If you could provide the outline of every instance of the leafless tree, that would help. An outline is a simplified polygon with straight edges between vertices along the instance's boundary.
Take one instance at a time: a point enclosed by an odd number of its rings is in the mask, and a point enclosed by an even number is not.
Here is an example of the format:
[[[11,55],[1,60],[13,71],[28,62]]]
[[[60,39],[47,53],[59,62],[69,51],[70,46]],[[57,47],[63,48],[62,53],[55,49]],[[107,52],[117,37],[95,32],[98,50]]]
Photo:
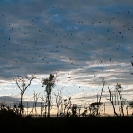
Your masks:
[[[118,84],[115,86],[116,93],[118,94],[118,95],[120,103],[120,116],[122,114],[123,117],[124,115],[124,113],[123,108],[125,104],[126,98],[125,100],[122,96],[122,92],[121,94],[122,90],[121,84],[116,83]]]
[[[97,98],[97,103],[98,101],[97,106],[97,115],[96,113],[97,116],[100,115],[99,108],[100,110],[100,105],[102,105],[101,100],[103,92],[104,87],[106,83],[104,79],[104,77],[102,77],[102,85],[103,85],[99,99],[99,102],[98,99],[98,95]]]
[[[104,87],[106,82],[105,81],[103,77],[102,78],[102,86],[103,84],[100,95],[97,94],[97,102],[94,102],[89,105],[90,115],[91,116],[99,116],[100,114],[100,108],[103,103],[101,101],[102,96]]]
[[[39,98],[40,94],[41,93],[35,93],[35,90],[33,94],[34,102],[33,103],[32,114],[35,108],[35,113],[37,116],[37,111],[36,106],[37,108],[37,102]]]
[[[110,96],[110,99],[106,99],[109,100],[111,102],[114,112],[115,115],[118,116],[118,113],[116,113],[116,109],[115,109],[117,104],[117,106],[118,106],[120,114],[120,116],[124,116],[124,110],[123,110],[126,100],[126,99],[122,97],[122,92],[121,94],[122,90],[121,84],[118,84],[118,82],[115,86],[115,88],[112,92],[111,90],[108,86],[108,88]]]
[[[63,99],[61,95],[61,90],[58,90],[60,91],[56,94],[54,94],[56,99],[54,100],[56,100],[57,112],[57,117],[58,117],[62,109],[60,109],[63,102]]]
[[[81,106],[79,106],[77,107],[78,111],[78,117],[80,117]]]
[[[113,95],[110,88],[108,87],[109,92],[110,96],[109,99],[106,100],[109,100],[111,102],[113,109],[115,115],[118,116],[117,112],[116,112],[113,100]]]
[[[41,116],[42,116],[44,108],[45,108],[45,102],[44,104],[45,99],[44,101],[44,96],[39,97],[41,98]],[[45,113],[45,118],[46,116],[46,112]],[[44,110],[46,111],[46,109]]]
[[[70,116],[69,110],[70,111],[72,103],[71,105],[71,97],[69,97],[67,101],[67,99],[64,100],[64,115],[65,113],[67,118],[68,117]]]
[[[16,81],[15,82],[17,86],[20,90],[21,91],[20,94],[21,98],[20,99],[20,106],[19,104],[20,110],[20,117],[22,115],[23,111],[23,96],[27,88],[30,86],[32,81],[35,77],[32,75],[31,77],[25,76],[26,77],[18,76],[12,80]]]
[[[106,82],[105,81],[103,76],[102,78],[102,82],[103,86],[101,92],[101,93],[99,100],[99,104],[101,101],[101,99],[104,87]]]

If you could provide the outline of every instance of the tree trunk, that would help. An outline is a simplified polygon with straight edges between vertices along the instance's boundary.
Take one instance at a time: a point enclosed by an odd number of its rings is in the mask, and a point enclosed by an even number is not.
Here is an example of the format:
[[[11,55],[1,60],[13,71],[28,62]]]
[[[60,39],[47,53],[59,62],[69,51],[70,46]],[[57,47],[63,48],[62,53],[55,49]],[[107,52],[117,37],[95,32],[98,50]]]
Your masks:
[[[28,114],[28,101],[27,103],[27,116]]]
[[[104,104],[104,116],[105,114],[105,102]]]
[[[50,117],[50,113],[51,101],[51,97],[52,96],[48,95],[48,113],[47,117]]]
[[[22,116],[23,103],[23,93],[21,93],[21,97],[20,110],[20,116]]]
[[[126,108],[127,112],[127,117],[128,115],[128,105]]]
[[[113,108],[114,113],[118,118],[118,114],[116,113],[114,104],[112,100],[113,95],[112,94],[110,89],[109,88],[110,99],[109,99],[111,103]]]

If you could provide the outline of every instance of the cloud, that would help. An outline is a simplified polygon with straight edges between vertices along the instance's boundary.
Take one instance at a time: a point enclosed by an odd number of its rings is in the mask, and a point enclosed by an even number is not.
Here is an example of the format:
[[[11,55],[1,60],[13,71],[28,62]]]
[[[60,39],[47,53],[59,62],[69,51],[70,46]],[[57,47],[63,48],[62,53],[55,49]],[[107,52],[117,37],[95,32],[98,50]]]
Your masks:
[[[132,76],[130,73],[133,71],[130,63],[133,59],[132,51],[133,45],[132,36],[133,24],[132,26],[133,15],[132,8],[133,2],[130,0],[126,1],[112,0],[108,1],[104,0],[100,1],[81,1],[77,0],[76,2],[70,1],[46,1],[44,4],[44,1],[18,1],[16,0],[12,2],[8,1],[2,1],[0,5],[1,18],[0,27],[0,32],[1,36],[0,43],[0,78],[3,80],[10,80],[19,75],[30,75],[35,73],[37,75],[47,75],[58,71],[66,73],[63,78],[59,78],[63,83],[70,82],[67,84],[77,84],[85,86],[89,84],[95,86],[102,85],[100,77],[104,76],[106,81],[110,86],[119,82],[125,85],[132,85]]]

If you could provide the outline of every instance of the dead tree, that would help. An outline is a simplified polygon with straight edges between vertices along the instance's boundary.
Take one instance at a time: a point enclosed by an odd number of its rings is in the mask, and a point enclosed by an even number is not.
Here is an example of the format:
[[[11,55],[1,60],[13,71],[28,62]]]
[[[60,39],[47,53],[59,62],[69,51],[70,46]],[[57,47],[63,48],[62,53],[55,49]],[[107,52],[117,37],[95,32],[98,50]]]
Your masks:
[[[118,95],[120,102],[120,116],[122,114],[123,117],[124,115],[123,106],[124,108],[125,99],[122,98],[122,93],[121,95],[122,89],[121,84],[116,83],[118,84],[115,86],[116,93],[118,93]]]
[[[97,116],[100,115],[100,111],[99,111],[101,104],[102,106],[101,100],[103,92],[104,87],[106,82],[105,81],[103,77],[102,78],[102,82],[103,86],[101,92],[99,99],[99,102],[98,99],[98,94],[97,97],[97,103],[98,101],[97,106],[97,115],[96,113]]]
[[[37,111],[36,106],[37,108],[37,102],[39,98],[40,93],[35,93],[35,91],[34,91],[33,95],[34,101],[33,103],[32,114],[35,108],[35,113],[37,116]]]
[[[91,116],[99,116],[100,114],[100,108],[103,103],[101,101],[102,96],[104,87],[106,82],[105,81],[103,77],[102,78],[102,82],[103,86],[101,90],[101,94],[99,96],[97,93],[97,102],[92,103],[89,105],[90,115]]]
[[[62,100],[62,101],[60,105],[60,116],[69,117],[70,115],[70,111],[72,108],[71,104],[72,106],[71,101],[71,97],[70,97],[67,99]]]
[[[28,107],[29,109],[28,105],[28,101],[27,104],[27,116],[28,114]]]
[[[104,104],[104,116],[105,114],[105,102]]]
[[[102,76],[102,81],[103,85],[100,96],[99,101],[100,104],[101,100],[101,99],[104,87],[106,82],[105,81],[103,77]]]
[[[113,100],[113,95],[109,87],[108,88],[110,96],[109,99],[106,99],[110,101],[113,108],[114,113],[118,118],[118,115],[115,109],[115,106]]]
[[[78,117],[80,117],[81,106],[76,107],[78,108]]]
[[[41,116],[42,116],[45,105],[44,102],[44,97],[43,96],[39,98],[41,98]],[[46,118],[46,115],[45,116]]]
[[[55,94],[56,101],[57,111],[57,117],[58,117],[61,111],[60,112],[60,107],[62,104],[63,100],[61,94],[61,90],[57,93],[59,94]]]
[[[69,111],[71,108],[71,104],[72,106],[71,101],[71,97],[69,97],[67,101],[67,99],[64,100],[64,106],[65,104],[64,111],[64,115],[65,113],[66,108],[67,109],[66,113],[66,117],[69,117],[70,115]]]
[[[32,75],[31,77],[27,77],[26,75],[26,77],[18,76],[12,80],[16,81],[15,82],[17,86],[20,90],[21,91],[20,96],[21,94],[19,109],[20,107],[20,116],[21,116],[24,110],[23,106],[24,108],[23,103],[23,96],[26,90],[31,84],[32,81],[35,77]]]

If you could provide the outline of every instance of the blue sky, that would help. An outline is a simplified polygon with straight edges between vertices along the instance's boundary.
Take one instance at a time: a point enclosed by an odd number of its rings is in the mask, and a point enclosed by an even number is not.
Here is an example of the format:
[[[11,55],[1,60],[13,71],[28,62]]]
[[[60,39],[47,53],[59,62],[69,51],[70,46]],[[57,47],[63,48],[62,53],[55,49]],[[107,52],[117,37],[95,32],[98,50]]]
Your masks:
[[[132,99],[132,87],[133,75],[131,75],[133,68],[131,65],[131,61],[133,61],[133,1],[131,0],[90,0],[77,0],[73,1],[69,0],[5,0],[1,0],[0,3],[0,73],[0,96],[13,96],[18,98],[20,93],[13,80],[18,75],[22,76],[35,74],[40,80],[37,79],[33,81],[31,86],[27,90],[25,95],[26,99],[31,99],[33,94],[33,90],[43,95],[44,88],[41,87],[41,77],[48,77],[50,73],[54,74],[58,71],[58,77],[56,82],[56,86],[53,91],[53,93],[63,87],[63,96],[73,96],[73,98],[78,99],[83,98],[82,103],[85,103],[87,98],[92,100],[96,98],[96,94],[100,93],[102,86],[102,82],[101,77],[104,77],[106,82],[105,91],[107,91],[108,86],[113,87],[118,83],[122,84],[124,91],[125,89],[124,96]],[[105,92],[105,96],[109,96],[107,92]],[[95,97],[89,97],[93,95]]]

